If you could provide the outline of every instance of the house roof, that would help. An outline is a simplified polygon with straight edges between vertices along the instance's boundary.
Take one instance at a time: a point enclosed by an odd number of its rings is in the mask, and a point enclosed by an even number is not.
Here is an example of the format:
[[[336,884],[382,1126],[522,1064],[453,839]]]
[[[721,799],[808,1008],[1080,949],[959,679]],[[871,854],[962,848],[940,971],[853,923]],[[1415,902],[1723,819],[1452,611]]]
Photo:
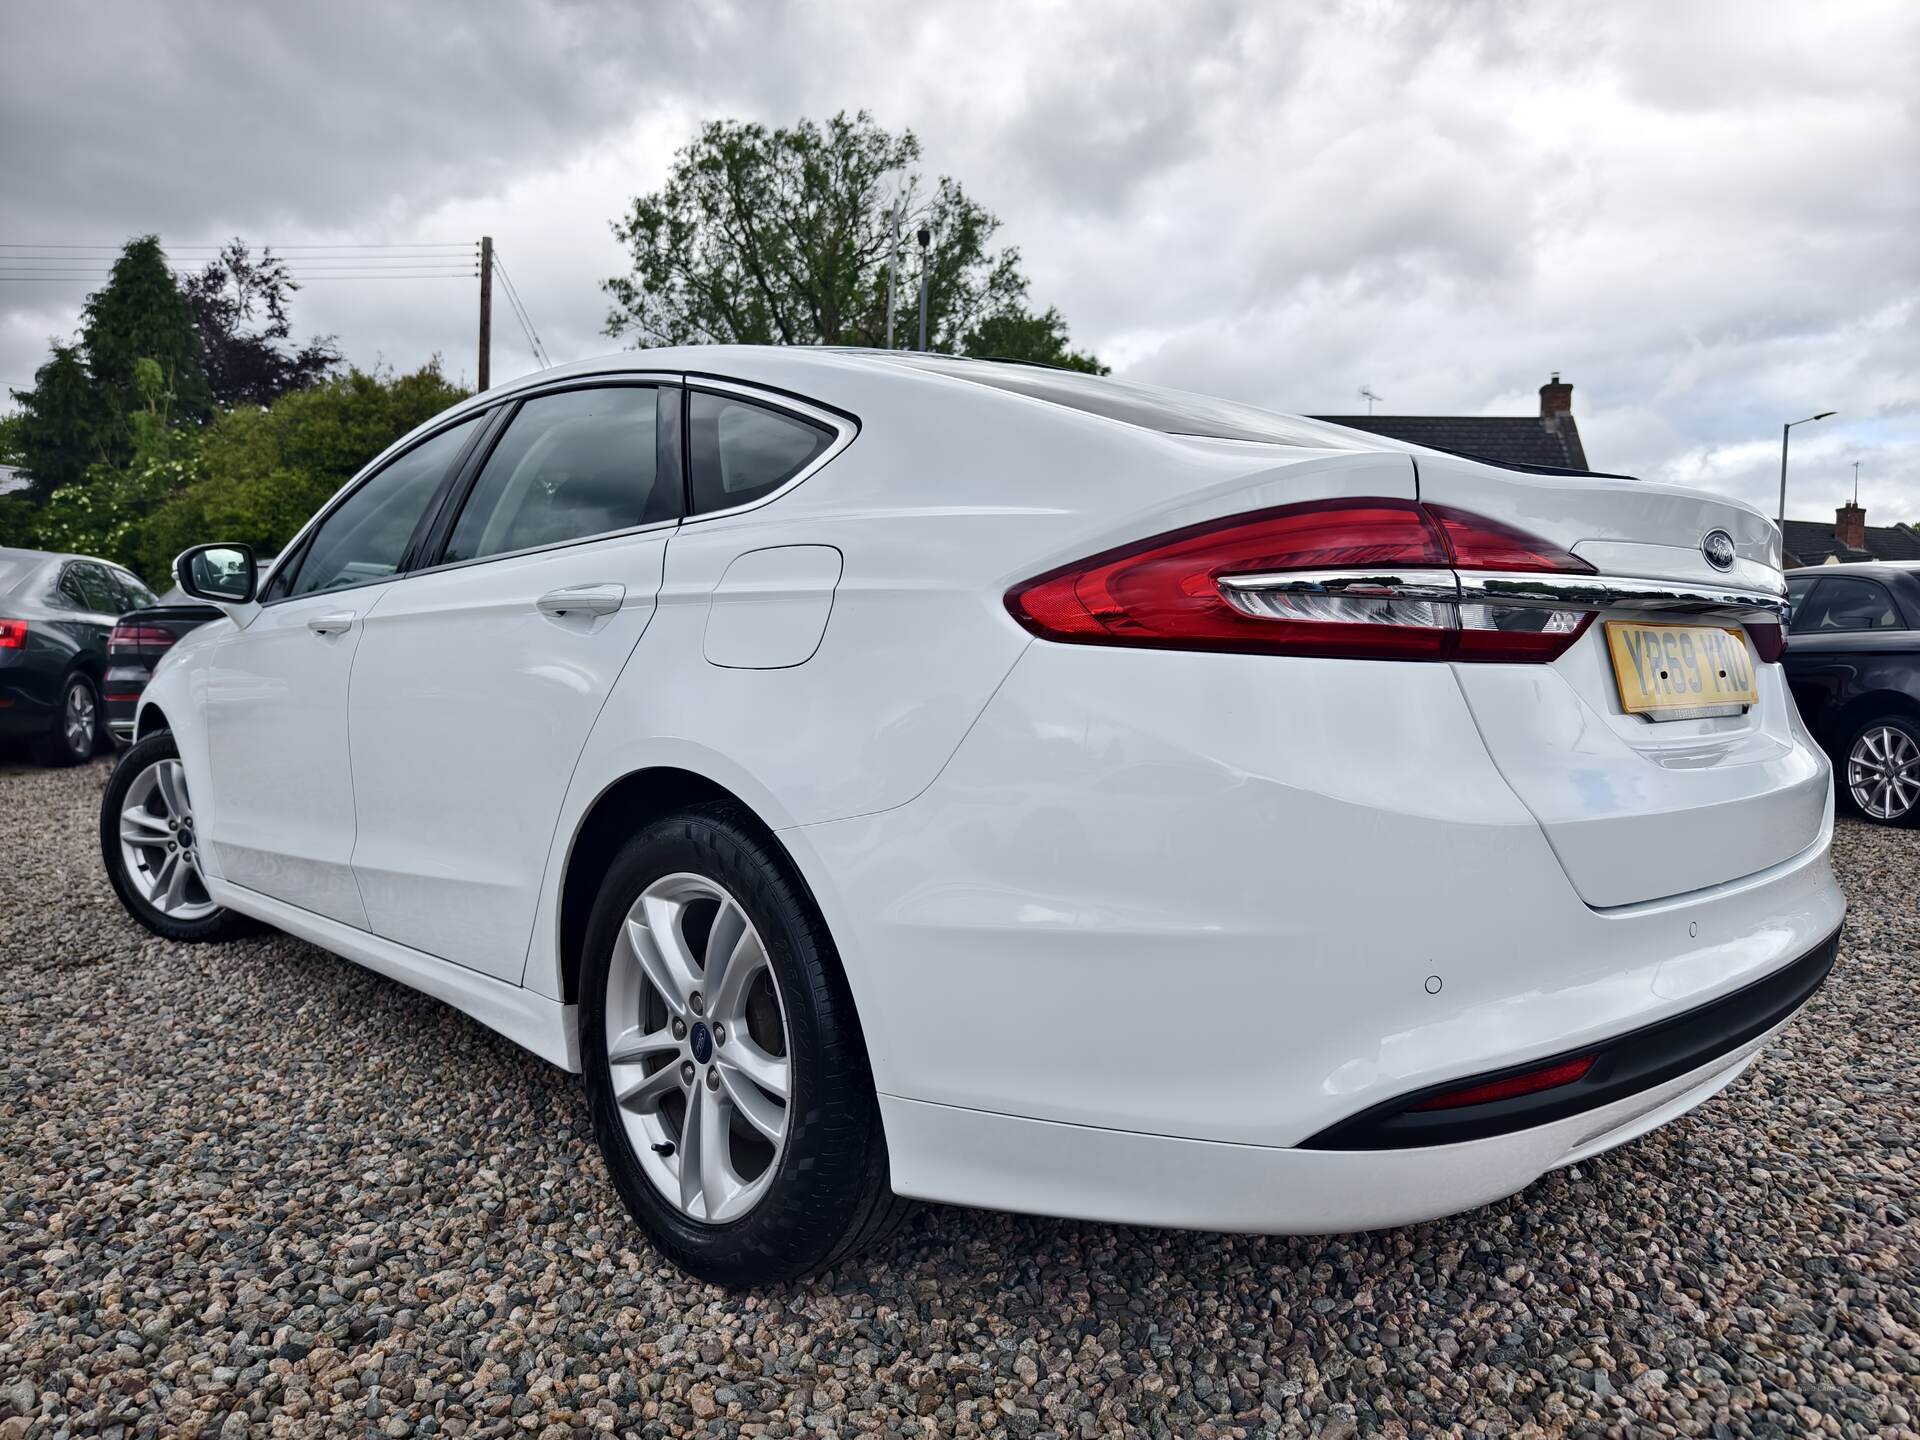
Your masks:
[[[1552,416],[1497,417],[1374,415],[1320,416],[1314,418],[1407,442],[1507,463],[1584,470],[1589,468],[1572,414],[1566,413]]]
[[[1787,556],[1804,566],[1824,564],[1830,556],[1844,562],[1880,560],[1920,560],[1920,534],[1900,526],[1865,526],[1865,548],[1857,549],[1846,546],[1837,538],[1833,521],[1789,520],[1784,521],[1783,546]]]

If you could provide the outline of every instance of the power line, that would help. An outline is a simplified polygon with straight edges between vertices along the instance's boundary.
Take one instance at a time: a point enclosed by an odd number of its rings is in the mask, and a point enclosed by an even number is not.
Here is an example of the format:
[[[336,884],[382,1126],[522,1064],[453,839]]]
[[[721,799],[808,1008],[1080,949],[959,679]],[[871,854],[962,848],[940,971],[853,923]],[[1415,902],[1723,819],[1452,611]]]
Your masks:
[[[500,257],[500,252],[497,246],[493,248],[493,266],[503,282],[503,289],[518,320],[527,336],[535,357],[543,368],[552,368],[554,363],[539,338],[530,316]]]
[[[470,242],[343,242],[328,244],[316,242],[290,245],[268,243],[258,246],[263,250],[291,251],[310,250],[330,251],[341,250],[396,251],[407,250],[447,250],[477,254],[477,246]],[[39,250],[104,251],[116,256],[125,248],[125,243],[103,244],[0,242],[0,250]],[[232,242],[207,245],[162,245],[162,249],[173,252],[221,252]]]

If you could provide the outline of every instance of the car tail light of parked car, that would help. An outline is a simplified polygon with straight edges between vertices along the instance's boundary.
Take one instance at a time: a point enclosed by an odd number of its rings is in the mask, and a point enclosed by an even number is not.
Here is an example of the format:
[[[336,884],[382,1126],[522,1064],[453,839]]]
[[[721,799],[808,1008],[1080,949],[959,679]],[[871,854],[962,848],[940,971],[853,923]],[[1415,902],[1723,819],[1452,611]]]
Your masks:
[[[0,649],[21,649],[25,646],[29,623],[25,620],[5,619],[0,621]]]
[[[114,626],[109,636],[109,654],[125,654],[145,649],[162,651],[171,647],[178,637],[170,630],[156,626],[143,625],[133,621],[123,620]]]

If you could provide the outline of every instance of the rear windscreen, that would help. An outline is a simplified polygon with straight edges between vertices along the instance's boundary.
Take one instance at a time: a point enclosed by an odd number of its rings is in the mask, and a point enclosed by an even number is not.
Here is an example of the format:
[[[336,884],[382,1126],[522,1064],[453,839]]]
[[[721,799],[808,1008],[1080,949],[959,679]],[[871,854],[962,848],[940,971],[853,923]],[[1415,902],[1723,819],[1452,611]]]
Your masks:
[[[921,352],[881,352],[877,358],[973,382],[1161,432],[1323,449],[1377,449],[1342,429],[1217,398],[1123,380],[1037,366],[971,360]]]

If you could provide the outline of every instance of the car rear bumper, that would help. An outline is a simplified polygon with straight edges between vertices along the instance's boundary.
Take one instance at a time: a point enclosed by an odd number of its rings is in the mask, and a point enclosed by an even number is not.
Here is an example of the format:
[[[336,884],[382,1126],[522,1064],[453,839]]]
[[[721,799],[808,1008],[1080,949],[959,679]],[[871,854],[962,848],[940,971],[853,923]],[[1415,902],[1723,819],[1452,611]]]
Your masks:
[[[130,743],[134,734],[140,697],[151,677],[150,666],[122,664],[108,669],[103,684],[103,701],[106,724],[110,733],[117,742]]]
[[[1098,649],[1037,644],[1023,656],[934,784],[913,801],[883,812],[781,832],[826,914],[859,1004],[877,1088],[900,1101],[1093,1130],[1295,1153],[1321,1133],[1397,1099],[1594,1048],[1727,997],[1792,966],[1838,931],[1846,906],[1830,870],[1831,812],[1803,851],[1753,874],[1653,901],[1596,909],[1578,895],[1541,827],[1496,769],[1448,666]],[[933,1196],[946,1181],[922,1181],[895,1165],[907,1193]],[[958,1151],[940,1162],[942,1176],[970,1161]],[[1001,1156],[971,1157],[991,1172]]]
[[[1725,1054],[1642,1092],[1542,1125],[1474,1141],[1402,1149],[1320,1150],[1229,1144],[1041,1121],[880,1096],[894,1185],[901,1194],[987,1208],[1115,1223],[1249,1233],[1338,1234],[1416,1223],[1464,1211],[1514,1195],[1543,1175],[1619,1146],[1692,1110],[1732,1083],[1785,1022]]]

